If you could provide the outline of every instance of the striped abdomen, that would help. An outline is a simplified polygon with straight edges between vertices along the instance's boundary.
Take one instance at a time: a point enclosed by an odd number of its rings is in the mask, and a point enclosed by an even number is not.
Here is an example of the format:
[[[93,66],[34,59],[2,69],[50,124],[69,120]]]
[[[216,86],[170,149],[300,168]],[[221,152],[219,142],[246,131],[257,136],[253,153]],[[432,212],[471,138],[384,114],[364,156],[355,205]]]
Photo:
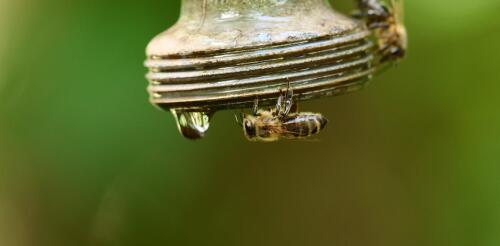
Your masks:
[[[292,139],[297,138],[303,138],[311,136],[317,134],[325,127],[327,123],[327,119],[320,114],[314,113],[299,113],[295,114],[291,114],[281,119],[282,123],[282,129],[283,131],[281,135],[284,138]]]

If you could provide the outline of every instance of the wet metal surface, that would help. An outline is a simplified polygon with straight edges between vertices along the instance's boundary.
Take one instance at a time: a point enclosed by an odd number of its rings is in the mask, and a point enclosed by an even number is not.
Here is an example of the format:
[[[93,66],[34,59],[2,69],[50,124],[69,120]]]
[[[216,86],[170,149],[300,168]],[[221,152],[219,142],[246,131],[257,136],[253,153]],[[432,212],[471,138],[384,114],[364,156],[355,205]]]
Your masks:
[[[174,112],[213,112],[217,110],[233,108],[248,108],[252,106],[254,99],[258,97],[263,105],[272,103],[278,97],[280,88],[285,88],[289,82],[296,95],[295,100],[306,100],[327,96],[338,95],[360,89],[373,73],[373,45],[369,38],[371,33],[365,29],[363,24],[337,13],[324,0],[184,0],[180,19],[175,25],[155,38],[148,46],[146,65],[149,69],[147,77],[150,82],[148,89],[152,103],[164,109]],[[173,113],[178,120],[179,114]]]

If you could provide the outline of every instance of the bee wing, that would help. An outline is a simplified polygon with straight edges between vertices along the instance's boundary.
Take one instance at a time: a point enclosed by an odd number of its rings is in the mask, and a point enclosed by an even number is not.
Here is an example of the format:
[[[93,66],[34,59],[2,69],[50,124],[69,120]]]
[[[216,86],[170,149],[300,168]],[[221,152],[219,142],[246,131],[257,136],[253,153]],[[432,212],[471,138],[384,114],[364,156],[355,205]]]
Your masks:
[[[312,142],[319,141],[319,139],[310,138],[314,136],[308,136],[306,137],[297,137],[299,138],[294,137],[286,138],[287,140],[298,141],[308,141]],[[292,136],[295,134],[296,134],[296,132],[284,129],[285,128],[278,128],[280,129],[275,129],[278,131],[274,132],[281,135],[286,134],[288,134]]]
[[[391,3],[394,15],[396,19],[396,20],[399,24],[403,24],[404,22],[404,4],[403,0],[391,0]]]

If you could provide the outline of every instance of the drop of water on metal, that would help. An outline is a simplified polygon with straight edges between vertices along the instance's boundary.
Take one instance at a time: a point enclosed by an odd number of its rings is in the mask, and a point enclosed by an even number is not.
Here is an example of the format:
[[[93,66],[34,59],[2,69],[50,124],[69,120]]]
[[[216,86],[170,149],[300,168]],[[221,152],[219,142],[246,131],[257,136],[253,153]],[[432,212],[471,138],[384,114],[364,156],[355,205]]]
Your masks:
[[[171,109],[172,114],[173,114],[176,121],[179,132],[186,138],[194,140],[203,138],[208,130],[210,125],[210,119],[214,112],[194,112],[186,111],[175,109]]]

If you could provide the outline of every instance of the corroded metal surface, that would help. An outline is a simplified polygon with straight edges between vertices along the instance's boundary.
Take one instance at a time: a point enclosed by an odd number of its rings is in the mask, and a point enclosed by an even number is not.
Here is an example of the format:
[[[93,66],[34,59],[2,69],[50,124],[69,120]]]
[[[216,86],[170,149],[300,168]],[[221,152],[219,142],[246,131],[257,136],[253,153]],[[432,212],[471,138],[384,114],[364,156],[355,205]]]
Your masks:
[[[336,13],[324,0],[184,0],[180,19],[174,26],[154,39],[147,48],[148,59],[145,64],[150,70],[147,77],[150,81],[149,91],[152,103],[166,109],[180,109],[190,111],[201,111],[234,108],[250,107],[256,96],[265,104],[276,98],[280,88],[285,88],[288,82],[297,95],[296,100],[306,100],[318,97],[341,94],[359,89],[372,73],[372,44],[368,39],[369,33],[362,24]]]

